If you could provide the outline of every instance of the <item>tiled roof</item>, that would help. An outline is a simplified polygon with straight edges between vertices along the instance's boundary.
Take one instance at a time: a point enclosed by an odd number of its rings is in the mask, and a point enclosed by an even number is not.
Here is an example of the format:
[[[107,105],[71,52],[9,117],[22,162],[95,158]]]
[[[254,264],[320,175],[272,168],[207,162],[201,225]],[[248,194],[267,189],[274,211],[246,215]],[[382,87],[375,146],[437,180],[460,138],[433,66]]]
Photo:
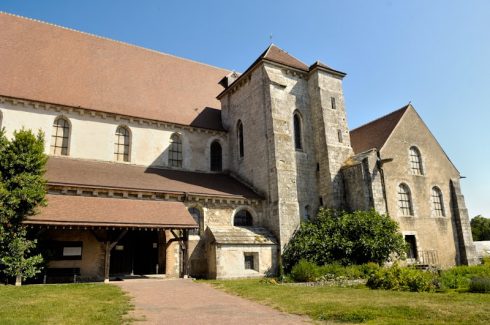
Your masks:
[[[46,197],[48,205],[41,208],[39,214],[27,217],[24,223],[34,225],[70,226],[111,227],[118,227],[159,228],[197,228],[197,225],[185,206],[182,202],[156,201],[127,199],[107,198],[61,195],[54,195],[48,194]]]
[[[406,111],[411,105],[409,104],[387,115],[377,119],[357,128],[350,131],[351,145],[353,149],[354,153],[358,154],[367,150],[375,148],[379,151],[381,149],[392,132]]]
[[[299,60],[292,56],[287,52],[281,49],[272,43],[259,57],[256,62],[264,59],[285,65],[291,67],[306,71],[309,70],[308,66]]]
[[[156,191],[172,193],[185,193],[227,197],[237,197],[255,199],[260,199],[258,195],[246,186],[228,175],[192,172],[186,171],[156,168],[138,166],[119,163],[100,162],[57,157],[49,157],[46,176],[49,184],[70,185],[93,187],[100,187],[116,189],[128,189],[145,191]]]
[[[74,107],[80,107],[99,111],[199,127],[222,130],[220,111],[220,102],[215,98],[223,89],[219,81],[231,71],[131,45],[25,18],[0,12],[0,95]]]
[[[265,245],[270,245],[277,244],[277,242],[273,235],[267,230],[261,227],[251,227],[219,226],[209,226],[209,230],[210,230],[217,244],[242,244]]]

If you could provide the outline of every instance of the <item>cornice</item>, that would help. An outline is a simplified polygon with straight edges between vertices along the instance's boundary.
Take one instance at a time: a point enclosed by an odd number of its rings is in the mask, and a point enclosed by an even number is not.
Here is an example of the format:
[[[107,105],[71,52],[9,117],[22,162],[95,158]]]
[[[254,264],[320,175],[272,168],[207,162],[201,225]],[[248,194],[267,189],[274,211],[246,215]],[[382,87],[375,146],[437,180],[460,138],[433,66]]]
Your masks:
[[[0,103],[10,103],[14,105],[21,105],[25,107],[29,106],[36,109],[40,109],[58,112],[59,113],[77,113],[81,116],[89,116],[97,118],[98,117],[104,120],[111,119],[117,122],[126,122],[126,123],[143,125],[156,127],[157,128],[186,130],[192,133],[194,132],[215,135],[223,135],[227,133],[226,131],[215,130],[179,124],[170,122],[148,119],[137,117],[119,114],[104,112],[92,109],[79,107],[75,107],[57,104],[48,103],[44,102],[18,98],[0,95]]]

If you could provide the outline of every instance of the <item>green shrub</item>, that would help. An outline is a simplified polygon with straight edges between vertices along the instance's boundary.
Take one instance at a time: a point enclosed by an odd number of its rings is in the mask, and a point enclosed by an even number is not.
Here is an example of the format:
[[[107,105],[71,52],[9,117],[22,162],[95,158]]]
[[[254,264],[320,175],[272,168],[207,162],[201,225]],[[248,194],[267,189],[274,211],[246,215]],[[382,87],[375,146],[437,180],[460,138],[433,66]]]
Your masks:
[[[455,267],[445,270],[441,273],[440,280],[443,288],[454,289],[468,289],[472,278],[490,278],[490,265],[489,263],[481,265],[463,266],[459,266]]]
[[[470,292],[481,293],[490,293],[490,278],[482,277],[476,277],[472,279],[469,285],[469,290]]]
[[[380,267],[380,265],[376,263],[370,262],[369,263],[363,264],[359,266],[360,271],[362,275],[362,278],[369,279],[370,276],[379,271]]]
[[[483,257],[482,258],[482,265],[490,266],[490,256],[485,256]]]
[[[310,221],[304,222],[285,248],[282,258],[284,270],[288,273],[302,258],[319,265],[338,263],[343,265],[358,264],[358,265],[370,262],[381,264],[389,260],[390,256],[397,256],[401,258],[405,257],[406,245],[402,236],[398,231],[398,224],[388,216],[378,214],[376,211],[356,211],[352,213],[340,212],[330,210],[320,209],[318,215]]]
[[[428,291],[430,292],[435,291],[438,287],[438,280],[437,275],[431,272],[423,271],[408,267],[401,267],[396,264],[388,268],[381,268],[370,276],[367,282],[367,286],[372,289],[380,289],[404,291],[421,292]]]
[[[316,281],[320,274],[319,269],[320,269],[317,265],[306,260],[302,259],[292,268],[291,272],[291,276],[294,281],[299,282],[309,282]]]

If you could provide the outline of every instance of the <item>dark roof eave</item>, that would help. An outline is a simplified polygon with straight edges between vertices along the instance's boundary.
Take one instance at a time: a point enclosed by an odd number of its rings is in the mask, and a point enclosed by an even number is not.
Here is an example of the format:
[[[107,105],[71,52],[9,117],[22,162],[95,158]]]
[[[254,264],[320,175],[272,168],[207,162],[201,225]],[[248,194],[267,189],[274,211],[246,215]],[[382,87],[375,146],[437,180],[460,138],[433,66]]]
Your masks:
[[[48,220],[24,220],[22,223],[26,225],[50,226],[57,227],[92,227],[125,228],[149,228],[172,229],[195,229],[200,227],[196,224],[197,225],[189,225],[167,224],[148,224],[126,223],[114,223],[94,222],[92,223],[86,222],[56,221]]]
[[[332,68],[315,63],[311,66],[310,67],[309,72],[310,74],[314,72],[315,70],[319,70],[324,71],[333,75],[337,76],[341,78],[343,78],[348,74],[341,71],[333,69]]]
[[[81,187],[99,189],[114,189],[126,191],[145,192],[150,192],[172,194],[183,195],[187,194],[190,195],[210,197],[214,197],[228,199],[237,199],[260,200],[265,199],[257,194],[257,197],[248,197],[240,195],[212,194],[203,193],[195,192],[173,191],[169,190],[160,190],[148,188],[133,188],[129,187],[107,186],[98,185],[82,184],[72,183],[54,182],[50,182],[48,179],[47,185],[55,186],[70,187],[68,186],[77,187]]]

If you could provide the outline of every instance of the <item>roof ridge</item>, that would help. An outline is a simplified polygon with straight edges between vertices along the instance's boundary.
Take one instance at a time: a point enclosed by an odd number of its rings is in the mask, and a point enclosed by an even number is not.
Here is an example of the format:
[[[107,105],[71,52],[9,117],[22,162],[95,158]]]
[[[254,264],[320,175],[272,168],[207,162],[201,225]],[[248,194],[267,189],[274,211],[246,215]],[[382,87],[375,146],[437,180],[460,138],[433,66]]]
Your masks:
[[[388,117],[403,110],[405,110],[411,105],[410,103],[402,107],[384,115],[371,121],[365,123],[349,131],[349,132],[353,132],[358,130],[369,125],[374,123],[378,121]]]
[[[109,37],[102,36],[83,31],[68,27],[45,21],[39,19],[23,16],[7,12],[0,10],[0,14],[4,14],[10,16],[19,18],[55,27],[74,32],[96,38],[116,43],[135,48],[144,50],[150,52],[175,58],[190,62],[195,63],[213,68],[226,71],[232,71],[232,70],[215,66],[210,64],[205,63],[171,54],[148,48],[139,45],[133,44],[127,42],[109,38]]]

